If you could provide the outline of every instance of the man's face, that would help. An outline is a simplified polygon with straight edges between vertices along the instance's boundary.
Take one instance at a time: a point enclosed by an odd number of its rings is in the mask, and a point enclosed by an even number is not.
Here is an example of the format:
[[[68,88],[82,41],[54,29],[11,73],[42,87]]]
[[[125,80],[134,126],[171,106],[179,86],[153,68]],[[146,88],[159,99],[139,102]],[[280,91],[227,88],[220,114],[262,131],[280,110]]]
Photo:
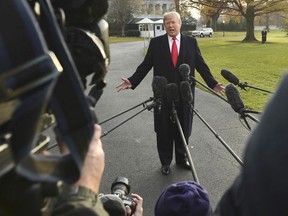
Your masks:
[[[177,36],[179,34],[181,27],[181,21],[175,16],[169,16],[169,17],[165,19],[164,23],[165,29],[168,35],[172,37]]]

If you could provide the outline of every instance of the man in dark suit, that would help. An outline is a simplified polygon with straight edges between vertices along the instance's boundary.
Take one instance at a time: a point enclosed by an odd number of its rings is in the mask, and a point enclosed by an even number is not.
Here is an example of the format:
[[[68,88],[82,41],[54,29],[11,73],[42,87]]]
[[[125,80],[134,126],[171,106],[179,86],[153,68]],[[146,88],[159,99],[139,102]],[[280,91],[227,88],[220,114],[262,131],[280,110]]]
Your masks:
[[[266,43],[267,35],[267,31],[265,27],[261,32],[262,40],[262,44]]]
[[[175,12],[169,12],[164,14],[163,22],[166,30],[166,34],[155,38],[151,39],[147,53],[143,61],[138,67],[135,73],[130,78],[122,78],[122,82],[117,87],[118,91],[126,89],[135,89],[140,83],[151,69],[153,66],[153,76],[162,76],[166,78],[168,83],[176,83],[179,87],[180,82],[184,80],[178,69],[181,64],[188,64],[191,69],[190,75],[193,77],[195,68],[200,74],[210,88],[214,89],[218,93],[224,93],[224,87],[214,79],[209,68],[202,57],[201,53],[196,40],[190,36],[186,36],[180,33],[181,26],[182,22],[179,13]],[[173,158],[173,145],[175,142],[175,160],[177,165],[190,170],[191,167],[187,158],[181,137],[176,124],[171,121],[171,105],[164,99],[162,106],[161,112],[154,112],[154,121],[155,131],[157,135],[157,147],[161,164],[162,164],[161,171],[164,175],[168,175],[170,172],[170,165]],[[176,106],[176,108],[180,123],[187,143],[191,134],[192,124],[192,119],[193,115],[190,110],[189,106],[185,105],[179,96],[179,100]],[[173,62],[171,53],[173,49],[176,49],[176,59],[174,64]],[[191,84],[191,88],[194,96],[194,91],[195,85]],[[174,40],[176,43],[176,48],[172,48]]]

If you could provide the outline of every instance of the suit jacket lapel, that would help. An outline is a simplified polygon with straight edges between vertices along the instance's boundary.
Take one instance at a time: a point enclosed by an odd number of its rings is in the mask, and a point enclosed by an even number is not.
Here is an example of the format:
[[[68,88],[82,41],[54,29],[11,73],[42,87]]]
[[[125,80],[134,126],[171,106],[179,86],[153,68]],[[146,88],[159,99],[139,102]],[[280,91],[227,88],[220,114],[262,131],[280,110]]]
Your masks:
[[[166,34],[162,36],[161,49],[161,54],[164,58],[162,59],[168,64],[172,65],[172,61],[169,45],[168,38],[167,34]]]
[[[180,49],[180,50],[178,58],[177,66],[183,63],[183,58],[184,60],[186,55],[187,49],[186,45],[185,47],[186,43],[186,39],[185,41],[186,38],[181,34]]]

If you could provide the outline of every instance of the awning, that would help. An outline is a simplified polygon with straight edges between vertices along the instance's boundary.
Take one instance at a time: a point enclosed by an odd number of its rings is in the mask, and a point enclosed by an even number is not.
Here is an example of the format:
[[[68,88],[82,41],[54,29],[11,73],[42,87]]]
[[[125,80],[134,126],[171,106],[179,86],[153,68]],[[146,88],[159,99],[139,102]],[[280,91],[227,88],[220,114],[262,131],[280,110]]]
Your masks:
[[[155,22],[153,21],[152,20],[148,18],[145,18],[136,23],[137,24],[152,24]]]

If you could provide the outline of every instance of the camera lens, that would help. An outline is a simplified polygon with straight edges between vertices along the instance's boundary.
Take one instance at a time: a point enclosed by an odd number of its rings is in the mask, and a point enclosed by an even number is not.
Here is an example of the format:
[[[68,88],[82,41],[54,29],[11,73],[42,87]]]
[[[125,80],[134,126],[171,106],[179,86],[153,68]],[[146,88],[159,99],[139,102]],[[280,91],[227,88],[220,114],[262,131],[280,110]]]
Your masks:
[[[130,191],[130,187],[128,179],[125,177],[117,177],[114,181],[111,186],[111,193],[119,196],[122,197],[126,196]]]

